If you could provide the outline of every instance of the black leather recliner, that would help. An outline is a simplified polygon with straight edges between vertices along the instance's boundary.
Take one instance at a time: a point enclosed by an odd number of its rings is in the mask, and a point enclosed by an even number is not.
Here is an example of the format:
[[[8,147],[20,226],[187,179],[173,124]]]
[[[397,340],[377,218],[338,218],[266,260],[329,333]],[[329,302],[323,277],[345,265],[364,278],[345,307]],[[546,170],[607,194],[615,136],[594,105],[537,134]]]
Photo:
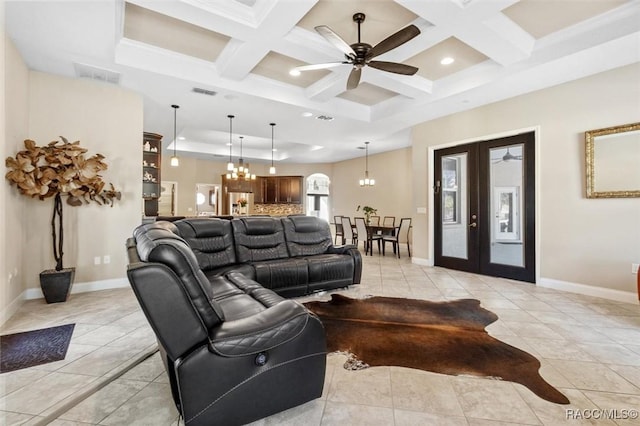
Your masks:
[[[190,237],[185,230],[193,225],[176,225],[165,221],[139,226],[127,243],[129,262],[127,275],[141,307],[156,335],[170,381],[174,401],[186,424],[191,426],[244,424],[320,397],[323,389],[326,363],[326,345],[323,327],[318,319],[297,302],[285,299],[253,280],[252,267],[229,269],[221,264],[236,262],[234,249],[226,250],[225,245],[229,243],[230,228],[221,222],[200,229],[208,236],[195,237],[197,230]],[[177,233],[183,234],[189,243],[180,237]]]

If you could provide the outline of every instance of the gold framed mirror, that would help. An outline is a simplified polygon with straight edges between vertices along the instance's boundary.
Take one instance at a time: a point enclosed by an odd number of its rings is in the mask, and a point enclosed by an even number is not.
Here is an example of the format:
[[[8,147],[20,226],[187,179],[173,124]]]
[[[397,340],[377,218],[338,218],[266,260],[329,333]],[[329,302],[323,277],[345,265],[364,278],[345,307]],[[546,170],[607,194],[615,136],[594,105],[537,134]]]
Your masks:
[[[640,197],[640,123],[635,123],[587,131],[585,132],[586,154],[586,188],[587,198],[623,198]]]

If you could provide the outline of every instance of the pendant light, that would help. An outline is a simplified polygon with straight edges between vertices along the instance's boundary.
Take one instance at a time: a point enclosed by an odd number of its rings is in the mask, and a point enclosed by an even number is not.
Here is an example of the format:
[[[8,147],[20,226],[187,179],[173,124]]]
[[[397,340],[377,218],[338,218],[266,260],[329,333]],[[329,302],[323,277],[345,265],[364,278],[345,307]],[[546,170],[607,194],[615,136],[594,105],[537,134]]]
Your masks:
[[[174,104],[170,106],[175,109],[174,110],[174,139],[173,144],[174,146],[173,155],[170,159],[170,165],[173,167],[178,167],[179,165],[179,160],[176,154],[177,137],[176,128],[177,110],[179,106]]]
[[[371,178],[369,178],[368,169],[368,145],[370,142],[366,141],[368,142],[364,142],[365,144],[365,151],[366,149],[365,158],[365,174],[364,179],[360,179],[359,183],[361,187],[362,186],[374,186],[375,184],[375,179]]]
[[[276,169],[274,165],[274,157],[273,159],[274,153],[274,128],[276,124],[277,123],[270,123],[272,136],[271,134],[271,166],[269,169],[269,174],[273,174],[272,175],[276,174]]]
[[[234,117],[234,115],[228,115],[227,117],[228,117],[230,122],[229,133],[229,161],[227,165],[227,178],[231,178],[231,173],[233,172],[234,166],[232,159],[232,121]]]

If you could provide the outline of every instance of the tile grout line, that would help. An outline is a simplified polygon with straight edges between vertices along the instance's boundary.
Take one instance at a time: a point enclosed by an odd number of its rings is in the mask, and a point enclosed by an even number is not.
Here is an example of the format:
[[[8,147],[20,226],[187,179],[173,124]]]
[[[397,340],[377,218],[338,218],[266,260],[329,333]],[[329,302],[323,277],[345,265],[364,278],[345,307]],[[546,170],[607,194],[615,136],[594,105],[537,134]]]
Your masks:
[[[43,426],[48,424],[84,400],[111,383],[153,355],[158,351],[158,346],[154,344],[143,351],[143,353],[135,358],[116,373],[108,377],[104,380],[99,380],[98,383],[92,385],[86,390],[78,395],[63,403],[62,403],[47,415],[36,422],[32,426]]]

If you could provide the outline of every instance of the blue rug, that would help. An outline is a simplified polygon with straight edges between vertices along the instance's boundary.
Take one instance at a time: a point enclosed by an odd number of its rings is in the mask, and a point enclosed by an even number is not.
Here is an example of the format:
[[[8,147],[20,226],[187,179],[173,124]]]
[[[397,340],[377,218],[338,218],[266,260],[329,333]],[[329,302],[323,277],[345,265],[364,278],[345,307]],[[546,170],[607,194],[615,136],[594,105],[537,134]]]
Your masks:
[[[30,331],[0,336],[0,373],[4,373],[61,360],[65,358],[75,324],[65,325]]]

